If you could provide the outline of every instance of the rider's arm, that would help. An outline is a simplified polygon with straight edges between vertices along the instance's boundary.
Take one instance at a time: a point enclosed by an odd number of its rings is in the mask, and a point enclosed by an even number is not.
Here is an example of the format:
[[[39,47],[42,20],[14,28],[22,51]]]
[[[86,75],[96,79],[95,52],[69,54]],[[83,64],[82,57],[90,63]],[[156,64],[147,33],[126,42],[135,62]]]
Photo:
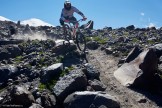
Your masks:
[[[74,12],[75,12],[82,16],[83,17],[85,17],[84,14],[75,7],[73,7]]]
[[[61,19],[64,21],[65,20],[63,12],[64,12],[63,8],[61,14]]]

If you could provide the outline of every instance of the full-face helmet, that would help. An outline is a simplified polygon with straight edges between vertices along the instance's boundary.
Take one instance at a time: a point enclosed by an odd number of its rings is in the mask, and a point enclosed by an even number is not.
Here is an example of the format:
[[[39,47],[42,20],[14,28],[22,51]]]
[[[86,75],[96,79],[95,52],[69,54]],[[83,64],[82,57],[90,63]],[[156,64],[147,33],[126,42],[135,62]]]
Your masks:
[[[64,7],[66,10],[70,10],[71,8],[71,2],[67,0],[64,2]]]

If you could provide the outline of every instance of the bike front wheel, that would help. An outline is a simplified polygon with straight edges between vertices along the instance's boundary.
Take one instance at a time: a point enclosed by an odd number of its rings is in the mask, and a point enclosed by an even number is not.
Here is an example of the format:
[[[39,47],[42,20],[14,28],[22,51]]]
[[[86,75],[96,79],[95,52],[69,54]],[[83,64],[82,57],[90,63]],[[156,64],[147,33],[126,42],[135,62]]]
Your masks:
[[[64,39],[68,41],[71,40],[71,32],[70,27],[66,24],[63,26],[65,27],[64,34]]]
[[[79,32],[77,32],[76,35],[76,43],[79,50],[85,52],[86,48],[86,40],[83,34]]]

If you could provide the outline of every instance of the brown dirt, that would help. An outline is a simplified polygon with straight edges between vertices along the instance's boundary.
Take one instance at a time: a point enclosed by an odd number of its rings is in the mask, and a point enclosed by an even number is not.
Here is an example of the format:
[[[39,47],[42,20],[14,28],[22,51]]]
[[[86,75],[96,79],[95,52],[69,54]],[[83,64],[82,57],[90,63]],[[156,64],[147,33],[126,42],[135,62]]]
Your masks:
[[[145,90],[133,89],[128,88],[123,86],[115,79],[114,74],[113,76],[114,71],[118,69],[118,67],[117,65],[120,58],[117,58],[111,55],[107,55],[104,51],[98,50],[91,50],[87,56],[88,62],[94,65],[100,72],[100,78],[101,82],[103,82],[107,87],[106,91],[105,92],[109,94],[117,97],[118,98],[121,105],[121,108],[161,108],[162,106],[162,98],[159,96],[151,93]]]

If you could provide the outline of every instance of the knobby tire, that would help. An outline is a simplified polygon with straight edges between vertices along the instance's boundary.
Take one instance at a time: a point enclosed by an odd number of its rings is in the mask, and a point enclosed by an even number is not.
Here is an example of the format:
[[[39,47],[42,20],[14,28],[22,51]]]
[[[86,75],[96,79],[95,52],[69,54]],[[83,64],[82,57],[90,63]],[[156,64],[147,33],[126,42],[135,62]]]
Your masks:
[[[76,35],[76,42],[77,46],[80,51],[85,52],[86,48],[86,40],[83,34],[79,32],[77,32]]]
[[[70,27],[66,24],[64,25],[66,29],[65,28],[64,35],[65,40],[70,41],[71,39],[71,35],[70,31],[71,33]]]

